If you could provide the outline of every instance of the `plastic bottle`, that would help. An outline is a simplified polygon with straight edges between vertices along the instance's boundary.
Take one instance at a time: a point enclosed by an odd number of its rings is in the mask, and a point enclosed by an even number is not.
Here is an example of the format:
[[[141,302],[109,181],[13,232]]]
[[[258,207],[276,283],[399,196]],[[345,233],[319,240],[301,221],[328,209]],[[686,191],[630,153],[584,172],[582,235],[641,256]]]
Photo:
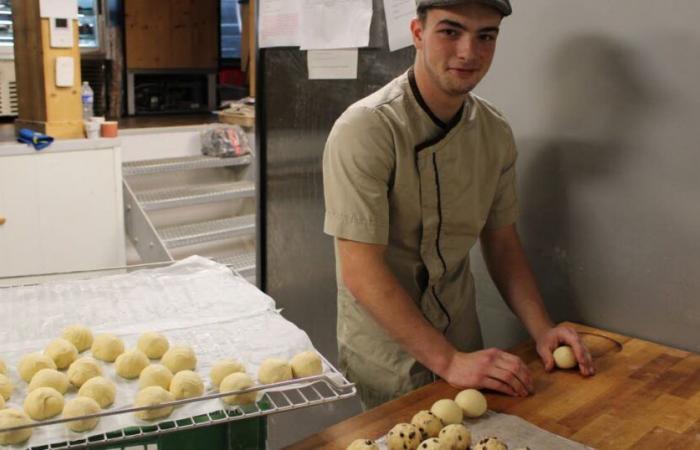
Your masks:
[[[81,95],[83,110],[83,119],[87,121],[91,120],[94,114],[94,94],[92,89],[87,81],[83,81],[81,91]]]

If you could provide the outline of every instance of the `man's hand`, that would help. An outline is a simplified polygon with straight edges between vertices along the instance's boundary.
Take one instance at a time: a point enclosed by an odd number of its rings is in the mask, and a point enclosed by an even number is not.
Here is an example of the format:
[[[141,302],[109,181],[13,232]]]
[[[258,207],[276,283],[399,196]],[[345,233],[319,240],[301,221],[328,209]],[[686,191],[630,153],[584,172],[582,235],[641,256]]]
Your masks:
[[[444,373],[439,375],[451,385],[458,388],[486,388],[513,396],[525,397],[534,391],[534,387],[531,372],[521,359],[516,356],[494,348],[469,353],[455,352],[451,359]]]
[[[555,364],[553,358],[553,352],[559,345],[567,345],[571,347],[578,363],[580,373],[585,376],[591,376],[595,374],[592,358],[589,351],[582,341],[579,335],[573,328],[565,326],[559,325],[548,330],[536,338],[537,351],[543,362],[547,372],[553,370]]]

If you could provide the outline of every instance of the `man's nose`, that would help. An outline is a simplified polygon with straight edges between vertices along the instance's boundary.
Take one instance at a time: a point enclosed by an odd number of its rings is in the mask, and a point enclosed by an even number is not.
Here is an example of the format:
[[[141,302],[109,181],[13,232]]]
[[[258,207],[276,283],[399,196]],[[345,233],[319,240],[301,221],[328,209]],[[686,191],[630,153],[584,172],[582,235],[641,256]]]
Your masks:
[[[467,34],[465,34],[459,41],[457,47],[457,56],[461,59],[468,61],[472,60],[476,58],[476,49],[477,43],[475,38]]]

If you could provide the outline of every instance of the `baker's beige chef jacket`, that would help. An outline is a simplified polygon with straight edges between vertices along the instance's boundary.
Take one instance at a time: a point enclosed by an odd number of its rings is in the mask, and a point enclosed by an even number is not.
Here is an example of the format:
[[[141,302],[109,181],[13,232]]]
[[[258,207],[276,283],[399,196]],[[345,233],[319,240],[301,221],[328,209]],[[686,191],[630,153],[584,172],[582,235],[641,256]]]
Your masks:
[[[427,320],[460,351],[475,351],[483,346],[475,305],[474,282],[470,271],[469,252],[483,228],[498,228],[514,223],[517,216],[515,169],[516,152],[512,132],[502,115],[484,100],[472,94],[468,95],[463,108],[450,123],[443,123],[431,112],[421,97],[411,69],[373,94],[349,107],[336,122],[327,140],[323,160],[323,173],[326,209],[324,232],[337,238],[386,246],[385,261]],[[336,255],[338,294],[337,330],[340,369],[354,382],[365,405],[371,407],[401,395],[433,380],[433,375],[389,337],[356,300],[342,282],[339,263]]]

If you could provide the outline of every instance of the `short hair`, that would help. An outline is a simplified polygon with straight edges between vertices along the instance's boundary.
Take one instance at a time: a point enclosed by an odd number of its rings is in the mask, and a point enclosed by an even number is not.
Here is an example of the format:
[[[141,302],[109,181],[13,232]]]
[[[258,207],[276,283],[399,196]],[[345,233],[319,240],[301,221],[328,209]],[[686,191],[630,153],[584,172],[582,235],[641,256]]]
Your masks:
[[[424,24],[426,23],[428,10],[431,7],[422,5],[417,7],[417,17],[423,25]]]

